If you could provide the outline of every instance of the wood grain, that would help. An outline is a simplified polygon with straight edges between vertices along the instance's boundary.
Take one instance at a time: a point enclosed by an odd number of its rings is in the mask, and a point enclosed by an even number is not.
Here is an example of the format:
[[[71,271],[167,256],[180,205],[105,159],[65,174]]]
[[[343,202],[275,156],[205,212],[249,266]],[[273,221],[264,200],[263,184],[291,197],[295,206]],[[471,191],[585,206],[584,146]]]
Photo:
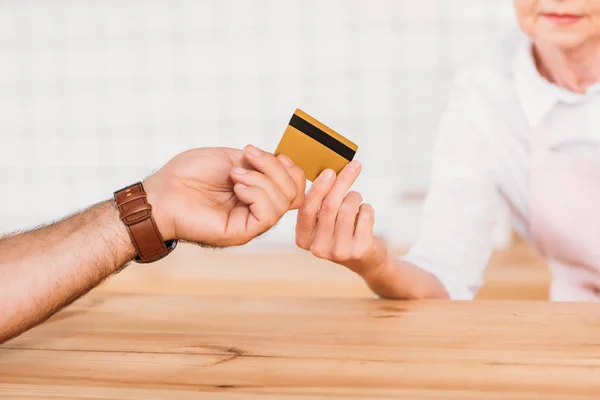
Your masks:
[[[208,250],[188,245],[180,245],[175,253],[158,263],[149,265],[132,265],[101,287],[101,291],[113,293],[148,293],[202,295],[229,295],[296,297],[373,298],[372,294],[360,278],[345,268],[330,262],[318,259],[309,253],[286,247],[259,252],[252,252],[221,250]],[[547,268],[535,252],[524,244],[494,254],[485,275],[485,283],[477,298],[482,299],[547,300],[550,277]]]
[[[187,295],[152,295],[96,292],[86,297],[41,326],[0,348],[0,398],[195,398],[235,399],[362,398],[468,399],[547,398],[599,398],[600,388],[600,305],[513,301],[443,302],[397,302],[362,299],[228,297]]]
[[[494,253],[477,303],[376,301],[360,278],[339,266],[289,248],[260,253],[206,250],[183,244],[171,257],[152,265],[132,265],[86,297],[37,328],[0,348],[0,399],[8,399],[290,399],[512,399],[583,399],[600,397],[600,311],[595,305],[551,304],[546,302],[490,301],[485,299],[547,299],[549,275],[542,261],[525,245]]]

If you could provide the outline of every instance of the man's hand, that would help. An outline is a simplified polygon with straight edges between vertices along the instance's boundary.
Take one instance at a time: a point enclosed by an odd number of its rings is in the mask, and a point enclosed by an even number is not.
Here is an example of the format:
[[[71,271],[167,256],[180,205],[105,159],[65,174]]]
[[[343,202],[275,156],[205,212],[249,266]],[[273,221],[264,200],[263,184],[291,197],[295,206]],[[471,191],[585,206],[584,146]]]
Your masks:
[[[306,181],[304,172],[283,154],[276,157],[253,146],[247,146],[243,151],[229,148],[200,148],[180,154],[143,183],[150,202],[154,208],[154,217],[165,240],[178,239],[218,247],[242,245],[271,228],[288,210],[299,208],[303,204]]]
[[[304,199],[305,177],[301,169],[284,156],[277,157],[249,146],[244,151],[224,148],[200,149],[192,150],[177,156],[144,183],[156,223],[165,240],[178,239],[213,246],[229,246],[243,244],[272,227],[287,210],[300,207]],[[0,343],[23,332],[44,320],[97,285],[104,279],[118,271],[135,257],[135,250],[125,226],[120,219],[114,201],[110,200],[99,204],[59,222],[36,230],[0,239]]]
[[[384,265],[388,257],[388,252],[384,242],[373,234],[374,220],[374,209],[368,204],[362,204],[362,196],[357,192],[347,192],[360,174],[361,166],[357,161],[353,161],[342,170],[337,178],[333,170],[326,170],[316,179],[307,196],[304,205],[299,209],[296,231],[296,243],[300,248],[311,251],[315,256],[335,262],[347,267],[363,277],[378,272],[379,268]]]

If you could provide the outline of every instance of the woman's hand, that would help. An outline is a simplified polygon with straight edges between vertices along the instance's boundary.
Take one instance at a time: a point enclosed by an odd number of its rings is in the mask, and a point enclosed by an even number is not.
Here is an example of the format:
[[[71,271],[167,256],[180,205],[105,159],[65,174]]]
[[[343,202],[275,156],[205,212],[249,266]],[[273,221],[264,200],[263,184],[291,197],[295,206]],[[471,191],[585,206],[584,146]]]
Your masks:
[[[384,242],[373,234],[374,220],[374,210],[370,204],[362,204],[363,197],[357,192],[347,192],[361,172],[361,166],[359,162],[353,161],[342,170],[337,178],[335,172],[331,170],[326,170],[316,179],[307,195],[303,206],[299,209],[296,230],[296,243],[300,248],[311,251],[316,257],[329,260],[345,266],[365,278],[376,272],[387,260],[388,252]]]

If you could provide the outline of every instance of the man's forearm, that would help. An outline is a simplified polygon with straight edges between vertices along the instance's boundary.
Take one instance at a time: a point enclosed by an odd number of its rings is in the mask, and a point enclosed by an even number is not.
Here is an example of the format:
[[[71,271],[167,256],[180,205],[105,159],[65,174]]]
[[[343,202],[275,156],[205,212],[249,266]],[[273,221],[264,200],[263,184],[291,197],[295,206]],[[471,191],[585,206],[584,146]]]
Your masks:
[[[112,274],[119,270],[135,256],[135,251],[125,226],[120,220],[118,212],[112,200],[92,207],[80,213],[55,224],[33,231],[16,235],[0,240],[0,344],[43,321],[59,310],[90,290]]]
[[[363,276],[369,287],[378,295],[383,298],[392,299],[419,299],[448,298],[448,294],[442,284],[434,275],[398,258],[389,255],[381,266],[370,271],[368,275]]]

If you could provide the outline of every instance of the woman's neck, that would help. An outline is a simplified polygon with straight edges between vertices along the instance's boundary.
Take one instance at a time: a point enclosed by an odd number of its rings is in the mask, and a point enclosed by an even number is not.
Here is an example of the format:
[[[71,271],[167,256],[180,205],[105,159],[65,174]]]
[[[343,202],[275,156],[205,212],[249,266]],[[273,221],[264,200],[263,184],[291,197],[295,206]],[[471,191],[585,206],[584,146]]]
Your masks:
[[[585,93],[588,87],[600,81],[600,43],[596,43],[582,46],[576,49],[566,51],[559,49],[554,46],[548,46],[544,44],[535,43],[533,47],[533,53],[537,68],[541,75],[551,82],[557,85],[577,93]]]

